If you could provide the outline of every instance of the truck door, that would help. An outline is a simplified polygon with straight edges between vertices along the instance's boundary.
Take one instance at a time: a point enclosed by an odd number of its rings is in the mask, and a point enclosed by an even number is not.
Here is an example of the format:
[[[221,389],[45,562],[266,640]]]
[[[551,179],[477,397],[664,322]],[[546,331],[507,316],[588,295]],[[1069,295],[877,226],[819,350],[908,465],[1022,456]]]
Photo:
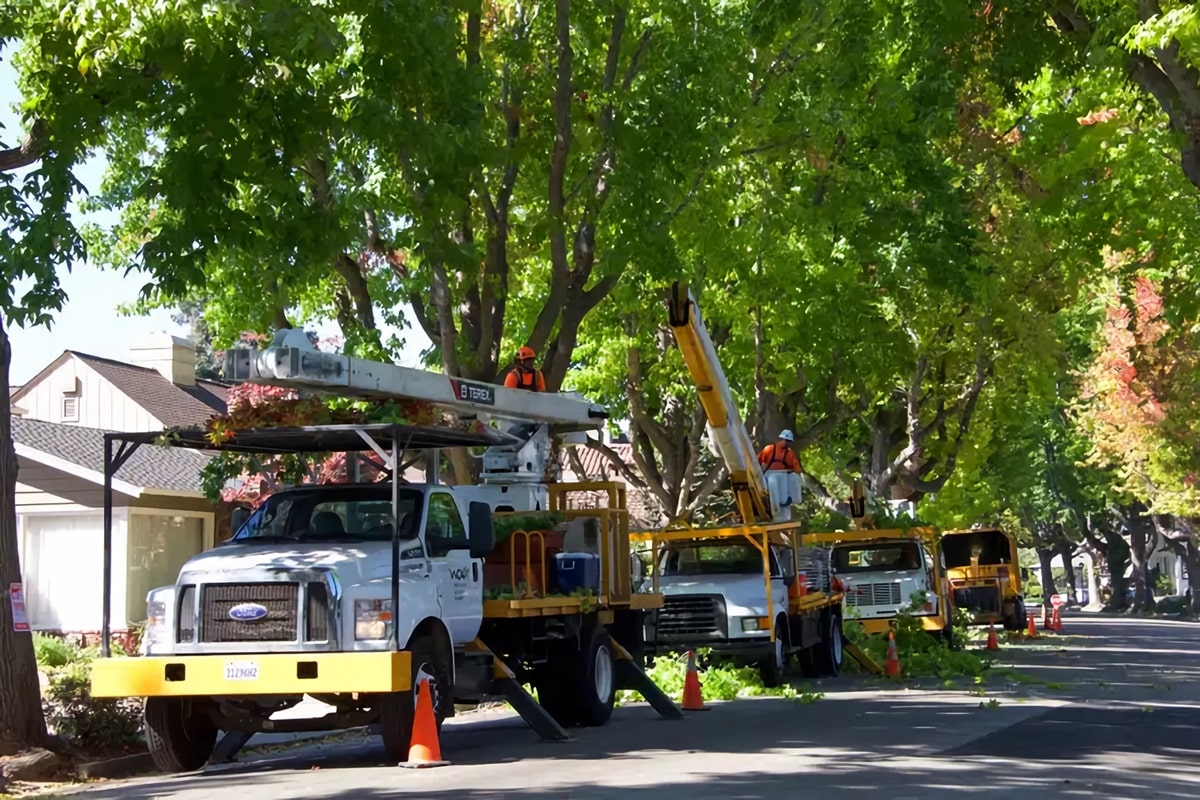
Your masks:
[[[482,603],[482,570],[479,561],[470,557],[468,533],[454,496],[445,491],[434,491],[429,495],[427,519],[425,531],[426,545],[433,567],[433,573],[443,617],[455,645],[475,639],[481,625]]]

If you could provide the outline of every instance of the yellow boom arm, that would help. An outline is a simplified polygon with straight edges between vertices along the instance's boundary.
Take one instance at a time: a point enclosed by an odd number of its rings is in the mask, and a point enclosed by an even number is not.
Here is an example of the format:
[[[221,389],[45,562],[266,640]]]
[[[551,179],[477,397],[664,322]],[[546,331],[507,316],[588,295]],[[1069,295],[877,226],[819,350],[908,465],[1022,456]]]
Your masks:
[[[733,402],[729,385],[715,351],[715,347],[702,321],[699,310],[686,284],[675,281],[668,299],[669,319],[673,332],[698,391],[699,399],[706,413],[709,431],[729,471],[734,494],[740,516],[745,524],[764,523],[773,520],[766,483],[753,443]]]

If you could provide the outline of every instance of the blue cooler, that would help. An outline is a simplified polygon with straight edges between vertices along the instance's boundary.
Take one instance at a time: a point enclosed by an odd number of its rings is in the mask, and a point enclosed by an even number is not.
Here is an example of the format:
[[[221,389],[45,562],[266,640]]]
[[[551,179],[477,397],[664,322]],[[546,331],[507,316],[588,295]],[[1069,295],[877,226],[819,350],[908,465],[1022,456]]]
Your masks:
[[[584,589],[596,595],[600,594],[600,560],[598,555],[590,553],[557,553],[555,557],[555,577],[558,591],[568,596],[578,589]]]

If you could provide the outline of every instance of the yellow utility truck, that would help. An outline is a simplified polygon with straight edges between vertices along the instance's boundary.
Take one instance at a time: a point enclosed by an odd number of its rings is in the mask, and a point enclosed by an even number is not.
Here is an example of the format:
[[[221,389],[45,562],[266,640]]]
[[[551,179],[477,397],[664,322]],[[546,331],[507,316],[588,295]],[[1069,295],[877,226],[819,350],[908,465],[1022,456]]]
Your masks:
[[[1001,528],[981,527],[943,531],[941,542],[954,603],[958,607],[970,612],[972,625],[1002,624],[1006,630],[1019,630],[1026,625],[1027,612],[1023,596],[1017,542],[1014,536]]]
[[[634,538],[651,544],[651,574],[645,586],[651,594],[664,596],[663,608],[647,612],[645,645],[648,656],[708,647],[717,656],[757,666],[766,685],[779,686],[793,657],[807,677],[834,676],[840,672],[844,648],[841,593],[833,586],[827,551],[801,542],[801,522],[792,520],[792,505],[800,501],[801,476],[788,470],[763,470],[733,400],[731,390],[696,304],[686,285],[676,282],[668,296],[669,321],[705,411],[709,433],[729,472],[739,523],[720,527],[671,529],[638,533]]]

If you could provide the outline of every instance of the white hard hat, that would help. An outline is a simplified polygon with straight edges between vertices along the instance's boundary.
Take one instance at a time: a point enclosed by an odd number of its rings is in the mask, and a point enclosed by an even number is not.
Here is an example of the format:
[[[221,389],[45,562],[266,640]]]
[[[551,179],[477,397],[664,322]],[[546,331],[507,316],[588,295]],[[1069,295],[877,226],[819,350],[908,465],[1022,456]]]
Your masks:
[[[794,441],[794,437],[792,431],[788,429],[784,429],[779,435],[779,438],[783,440],[791,442]]]

